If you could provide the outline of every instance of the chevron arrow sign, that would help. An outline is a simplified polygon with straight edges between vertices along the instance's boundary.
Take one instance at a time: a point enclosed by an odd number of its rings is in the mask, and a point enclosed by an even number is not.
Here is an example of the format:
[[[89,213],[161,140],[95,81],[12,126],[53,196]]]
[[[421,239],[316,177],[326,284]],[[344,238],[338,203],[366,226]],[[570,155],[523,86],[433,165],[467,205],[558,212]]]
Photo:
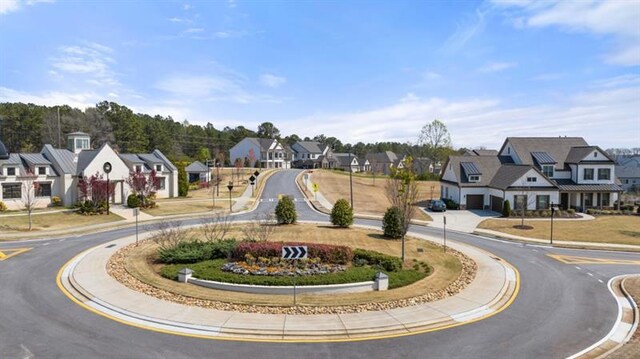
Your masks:
[[[282,249],[282,258],[285,259],[303,259],[307,258],[307,246],[283,246]]]

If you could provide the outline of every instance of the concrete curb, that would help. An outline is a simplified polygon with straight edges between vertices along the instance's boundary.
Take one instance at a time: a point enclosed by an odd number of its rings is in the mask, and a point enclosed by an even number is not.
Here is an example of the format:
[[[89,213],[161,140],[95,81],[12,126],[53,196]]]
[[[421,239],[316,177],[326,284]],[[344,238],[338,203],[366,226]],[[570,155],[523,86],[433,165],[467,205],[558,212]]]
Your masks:
[[[370,340],[417,334],[467,324],[495,315],[508,307],[515,299],[519,290],[519,273],[509,263],[473,246],[453,243],[463,250],[478,251],[474,256],[486,256],[484,274],[500,280],[502,285],[483,299],[470,300],[472,282],[466,289],[452,297],[415,306],[363,313],[298,315],[252,314],[191,307],[164,301],[130,290],[118,282],[105,285],[101,282],[89,283],[95,289],[90,289],[82,281],[82,277],[97,280],[90,271],[97,270],[110,281],[114,281],[103,266],[106,255],[135,240],[132,236],[118,239],[119,244],[115,248],[106,243],[92,248],[76,256],[60,269],[57,279],[59,287],[72,301],[97,314],[122,323],[150,330],[172,334],[213,339],[291,342],[312,342]],[[109,292],[123,303],[129,303],[131,309],[107,299]],[[161,305],[154,310],[162,315],[143,314],[152,312],[153,304]],[[141,302],[130,299],[144,296],[144,307],[139,306]],[[502,268],[498,277],[493,277],[497,268]],[[201,319],[210,314],[208,319]],[[188,312],[200,313],[195,315]]]
[[[613,244],[603,243],[577,242],[565,241],[560,241],[554,240],[553,247],[561,248],[576,249],[608,250],[627,251],[634,251],[632,252],[640,251],[640,246],[632,245]],[[476,228],[472,234],[480,236],[495,238],[521,243],[530,243],[551,246],[550,241],[542,239],[532,238],[517,236],[491,230]]]
[[[634,274],[632,275],[623,275],[614,277],[609,280],[608,285],[609,290],[617,301],[618,309],[618,313],[616,321],[610,332],[603,338],[589,347],[569,357],[569,359],[604,358],[619,348],[632,337],[637,327],[640,320],[637,305],[624,287],[624,279],[635,276],[640,274]]]

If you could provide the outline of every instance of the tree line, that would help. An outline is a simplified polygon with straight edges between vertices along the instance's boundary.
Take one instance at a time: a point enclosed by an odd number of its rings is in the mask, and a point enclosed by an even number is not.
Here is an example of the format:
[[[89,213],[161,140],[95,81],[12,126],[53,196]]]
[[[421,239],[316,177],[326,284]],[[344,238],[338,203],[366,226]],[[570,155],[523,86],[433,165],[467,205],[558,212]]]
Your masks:
[[[359,142],[354,144],[344,143],[336,137],[328,137],[322,134],[311,137],[301,137],[296,134],[282,136],[276,126],[270,122],[264,122],[254,131],[243,126],[216,128],[211,122],[205,125],[191,124],[187,120],[177,121],[170,116],[141,114],[115,102],[104,101],[83,110],[65,105],[59,106],[48,106],[20,103],[0,103],[0,138],[10,152],[39,152],[44,144],[51,144],[55,147],[66,148],[66,133],[81,131],[90,134],[93,148],[97,148],[106,142],[122,153],[147,153],[157,149],[161,150],[170,160],[178,162],[197,160],[204,161],[212,158],[229,159],[224,154],[245,137],[277,138],[283,143],[289,146],[298,141],[316,141],[332,147],[335,152],[351,152],[360,157],[372,152],[392,151],[401,154],[409,154],[415,157],[426,157],[442,161],[449,155],[466,150],[454,151],[451,146],[450,137],[445,125],[437,119],[425,125],[417,135],[419,139],[416,143],[386,142],[367,143]]]

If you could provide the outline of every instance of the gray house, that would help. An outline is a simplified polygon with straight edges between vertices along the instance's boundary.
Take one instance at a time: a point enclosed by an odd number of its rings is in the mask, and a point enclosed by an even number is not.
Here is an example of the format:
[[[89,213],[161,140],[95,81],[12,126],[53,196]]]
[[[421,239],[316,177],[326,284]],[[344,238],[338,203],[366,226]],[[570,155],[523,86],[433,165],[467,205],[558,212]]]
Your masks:
[[[293,160],[293,166],[297,168],[333,168],[337,163],[330,158],[332,158],[331,154],[332,152],[329,146],[316,141],[298,141],[291,146],[294,153]]]
[[[625,156],[623,157],[618,157],[616,162],[615,173],[620,182],[621,187],[628,192],[640,192],[640,156]]]
[[[203,182],[208,183],[211,178],[211,172],[209,168],[205,165],[199,161],[194,161],[185,168],[189,181],[189,183],[198,182]]]

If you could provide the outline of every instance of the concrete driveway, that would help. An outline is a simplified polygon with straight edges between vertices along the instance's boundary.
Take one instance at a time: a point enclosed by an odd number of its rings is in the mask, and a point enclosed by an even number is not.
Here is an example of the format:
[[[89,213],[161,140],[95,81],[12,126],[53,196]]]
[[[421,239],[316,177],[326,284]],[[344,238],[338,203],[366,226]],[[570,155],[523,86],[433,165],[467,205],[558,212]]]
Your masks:
[[[423,210],[430,216],[433,218],[432,227],[439,228],[444,228],[444,218],[446,215],[447,225],[447,229],[455,230],[467,233],[472,233],[479,224],[484,220],[490,218],[494,218],[502,216],[499,213],[487,210],[449,210],[445,212],[434,212],[421,208]]]

